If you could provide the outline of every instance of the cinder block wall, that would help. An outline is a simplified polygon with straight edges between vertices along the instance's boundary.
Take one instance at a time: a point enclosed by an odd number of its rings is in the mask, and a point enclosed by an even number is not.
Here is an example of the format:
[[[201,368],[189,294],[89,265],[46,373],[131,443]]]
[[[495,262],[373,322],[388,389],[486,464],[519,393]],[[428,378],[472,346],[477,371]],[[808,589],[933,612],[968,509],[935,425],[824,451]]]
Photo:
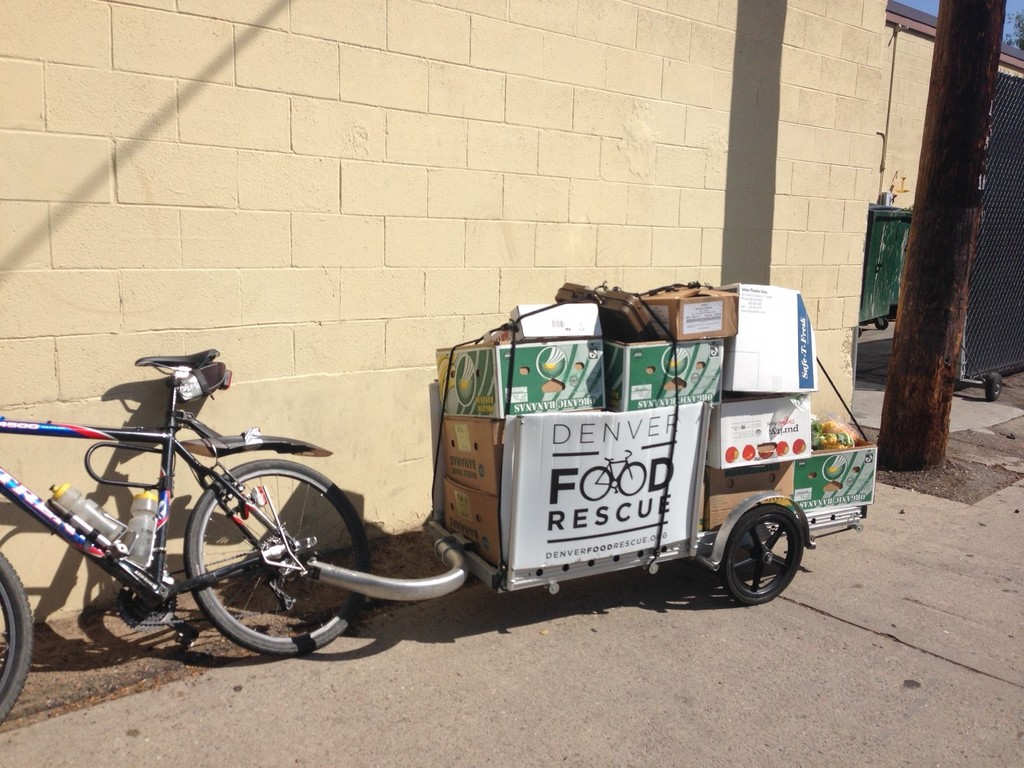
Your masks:
[[[6,363],[0,377],[0,403],[6,416],[110,425],[161,419],[164,388],[131,362],[140,355],[219,348],[236,374],[236,386],[205,406],[200,416],[225,433],[253,425],[325,445],[337,453],[316,465],[354,496],[370,526],[391,531],[416,526],[428,511],[430,453],[426,401],[433,349],[493,328],[515,303],[547,301],[565,279],[641,289],[678,280],[720,282],[730,106],[738,0],[135,0],[5,0],[0,6],[0,344]],[[803,289],[816,324],[821,355],[848,394],[851,327],[855,322],[866,202],[876,194],[882,27],[882,0],[792,0],[786,12],[771,253],[773,282]],[[111,596],[110,584],[8,504],[0,504],[0,541],[32,592],[40,619]],[[78,461],[85,443],[1,436],[0,463],[39,492],[64,479],[93,489]],[[141,457],[109,468],[134,477],[154,474],[153,463]],[[181,476],[175,512],[195,499],[195,484]],[[127,508],[126,495],[97,496],[109,508]]]
[[[877,195],[877,170],[881,154],[881,140],[875,133],[883,128],[885,85],[881,70],[885,4],[880,0],[790,0],[783,53],[774,237],[772,252],[772,283],[800,289],[814,316],[819,356],[847,399],[852,389],[852,354],[858,318],[867,206]],[[842,415],[842,407],[823,380],[821,393],[813,398],[816,410]]]
[[[893,61],[892,25],[885,29],[884,44],[883,75],[886,79],[884,91],[891,70],[893,78],[889,140],[886,150],[886,169],[883,181],[883,191],[894,185],[895,199],[894,204],[900,207],[912,207],[915,197],[934,46],[934,39],[920,32],[903,30],[898,33],[895,48],[895,68],[891,69]],[[1000,63],[999,72],[1019,77],[1024,73],[1024,64],[1012,66],[1004,61]]]

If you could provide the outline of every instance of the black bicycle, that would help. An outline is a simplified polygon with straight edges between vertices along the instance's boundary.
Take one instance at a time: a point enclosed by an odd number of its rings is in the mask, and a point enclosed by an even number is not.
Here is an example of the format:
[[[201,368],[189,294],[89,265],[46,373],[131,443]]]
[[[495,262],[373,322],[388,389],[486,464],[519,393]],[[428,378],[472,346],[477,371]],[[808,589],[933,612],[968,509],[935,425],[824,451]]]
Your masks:
[[[196,637],[195,629],[175,615],[177,595],[192,593],[205,616],[221,633],[240,645],[260,653],[285,656],[310,652],[325,645],[345,631],[364,598],[317,580],[321,564],[368,572],[370,555],[363,525],[345,494],[325,476],[299,463],[278,459],[251,461],[229,469],[219,460],[235,454],[262,451],[305,456],[328,456],[329,451],[296,439],[262,435],[256,427],[240,435],[220,435],[180,405],[229,387],[232,375],[213,349],[192,355],[144,357],[135,365],[152,367],[168,376],[169,400],[165,425],[158,428],[104,428],[52,422],[12,421],[0,416],[0,433],[97,440],[85,453],[85,471],[98,483],[139,489],[127,525],[66,484],[55,488],[46,502],[0,466],[0,493],[88,557],[123,585],[116,602],[120,615],[132,627],[172,627],[185,645]],[[0,722],[7,715],[22,688],[31,662],[32,618],[25,590],[9,562],[0,554]],[[182,459],[204,489],[188,517],[184,542],[184,575],[168,571],[166,547],[176,460]],[[160,477],[152,484],[101,477],[92,467],[91,458],[101,449],[160,454]],[[194,439],[178,440],[182,429],[195,435]]]

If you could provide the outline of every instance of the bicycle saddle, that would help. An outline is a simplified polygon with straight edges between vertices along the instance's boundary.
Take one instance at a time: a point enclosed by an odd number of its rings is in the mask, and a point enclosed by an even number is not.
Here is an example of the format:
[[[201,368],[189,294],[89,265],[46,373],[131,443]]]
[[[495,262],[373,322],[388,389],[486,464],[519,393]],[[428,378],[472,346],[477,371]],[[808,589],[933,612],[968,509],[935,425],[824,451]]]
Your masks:
[[[170,356],[152,356],[139,358],[135,361],[135,365],[140,367],[149,366],[173,368],[171,367],[186,367],[192,369],[198,368],[207,364],[219,356],[219,351],[215,349],[209,349],[192,355]]]

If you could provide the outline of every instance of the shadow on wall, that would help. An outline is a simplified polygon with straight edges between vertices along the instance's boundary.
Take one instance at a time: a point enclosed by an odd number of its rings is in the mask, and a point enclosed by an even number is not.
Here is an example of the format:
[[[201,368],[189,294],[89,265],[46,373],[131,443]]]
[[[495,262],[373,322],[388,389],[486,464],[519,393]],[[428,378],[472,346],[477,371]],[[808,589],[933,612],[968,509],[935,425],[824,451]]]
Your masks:
[[[83,607],[104,607],[112,604],[120,586],[114,579],[93,564],[77,550],[69,546],[63,549],[54,567],[52,580],[44,585],[26,588],[30,596],[38,596],[39,601],[33,612],[35,622],[43,622],[55,613],[65,608],[78,583],[81,561],[87,562],[83,592]],[[159,428],[166,419],[167,384],[165,379],[150,379],[117,385],[103,394],[102,400],[120,402],[128,415],[121,427]],[[104,449],[96,452],[91,465],[97,475],[107,480],[155,483],[160,475],[160,454],[120,449]],[[190,511],[198,500],[197,496],[182,492],[182,488],[195,485],[187,464],[178,461],[176,467],[176,494],[172,500],[168,536],[168,542],[182,541]],[[83,475],[75,483],[92,501],[125,523],[135,488],[105,484],[95,488]],[[0,501],[0,529],[8,529],[0,538],[0,550],[18,534],[41,534],[48,530],[20,508],[7,501]],[[177,545],[170,545],[167,563],[169,572],[181,572],[185,566]],[[359,518],[364,519],[365,498],[360,494],[342,489],[353,505]],[[270,452],[260,452],[236,457],[229,465],[234,466],[245,461],[270,458]],[[197,415],[205,402],[205,397],[187,405],[187,409]],[[81,446],[82,456],[91,443],[75,440],[75,446]],[[371,535],[385,535],[382,530],[369,526]],[[64,478],[53,478],[58,484]]]
[[[146,380],[121,384],[110,389],[101,397],[105,401],[119,401],[128,415],[123,423],[123,427],[153,427],[162,423],[165,417],[166,385],[163,380]],[[29,595],[39,595],[39,602],[34,612],[35,621],[44,621],[55,612],[62,609],[76,587],[83,555],[69,546],[65,549],[54,569],[53,581],[40,588],[28,588]],[[121,481],[155,482],[159,475],[160,466],[158,455],[118,449],[96,452],[92,465],[100,477]],[[125,521],[125,515],[119,513],[130,507],[133,490],[125,487],[105,485],[95,488],[83,477],[74,483],[96,504]],[[0,527],[10,527],[0,541],[0,548],[11,538],[19,534],[38,534],[47,530],[21,509],[5,501],[0,506]],[[108,604],[114,600],[118,586],[115,581],[100,569],[90,564],[86,570],[83,604]],[[179,513],[191,504],[191,499],[188,495],[174,498],[169,539],[174,540],[183,536],[185,516]],[[76,446],[81,445],[83,456],[89,445],[84,442],[74,441]],[[58,484],[63,478],[53,478]]]
[[[722,277],[723,284],[739,281],[770,284],[770,273],[780,101],[781,61],[787,2],[783,0],[738,3],[729,129],[724,221]]]
[[[148,119],[131,141],[120,146],[117,152],[117,163],[125,163],[139,150],[140,142],[154,137],[165,125],[176,120],[179,109],[191,101],[202,87],[207,85],[217,71],[233,59],[237,51],[247,46],[264,27],[284,6],[288,5],[289,0],[277,0],[252,22],[253,26],[235,27],[233,45],[226,47],[192,80],[180,81],[176,98],[169,100]],[[92,193],[109,183],[110,164],[104,163],[83,179],[61,204],[51,206],[48,219],[30,230],[6,252],[0,255],[0,270],[14,270],[52,230],[56,230],[73,210],[71,203],[91,199]]]

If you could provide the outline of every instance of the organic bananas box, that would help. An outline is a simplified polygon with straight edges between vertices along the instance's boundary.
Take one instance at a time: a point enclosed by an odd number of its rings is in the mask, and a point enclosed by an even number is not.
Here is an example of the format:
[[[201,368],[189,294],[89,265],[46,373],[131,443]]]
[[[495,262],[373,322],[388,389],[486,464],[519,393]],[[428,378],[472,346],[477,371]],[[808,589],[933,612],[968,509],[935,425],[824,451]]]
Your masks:
[[[609,410],[623,412],[673,405],[677,402],[681,404],[700,402],[718,403],[720,399],[722,368],[722,340],[709,340],[692,343],[678,343],[674,348],[671,342],[624,343],[604,341],[604,360],[608,405]]]
[[[450,362],[451,348],[437,350],[438,379],[446,413],[494,418],[543,412],[602,409],[605,405],[604,388],[603,346],[601,338],[515,344],[515,348],[505,344],[486,344],[456,348]],[[510,404],[506,414],[505,409],[507,398]]]
[[[877,446],[862,447],[833,451],[815,451],[810,458],[796,460],[795,467],[793,499],[806,511],[822,508],[865,505],[873,503],[876,474]]]

